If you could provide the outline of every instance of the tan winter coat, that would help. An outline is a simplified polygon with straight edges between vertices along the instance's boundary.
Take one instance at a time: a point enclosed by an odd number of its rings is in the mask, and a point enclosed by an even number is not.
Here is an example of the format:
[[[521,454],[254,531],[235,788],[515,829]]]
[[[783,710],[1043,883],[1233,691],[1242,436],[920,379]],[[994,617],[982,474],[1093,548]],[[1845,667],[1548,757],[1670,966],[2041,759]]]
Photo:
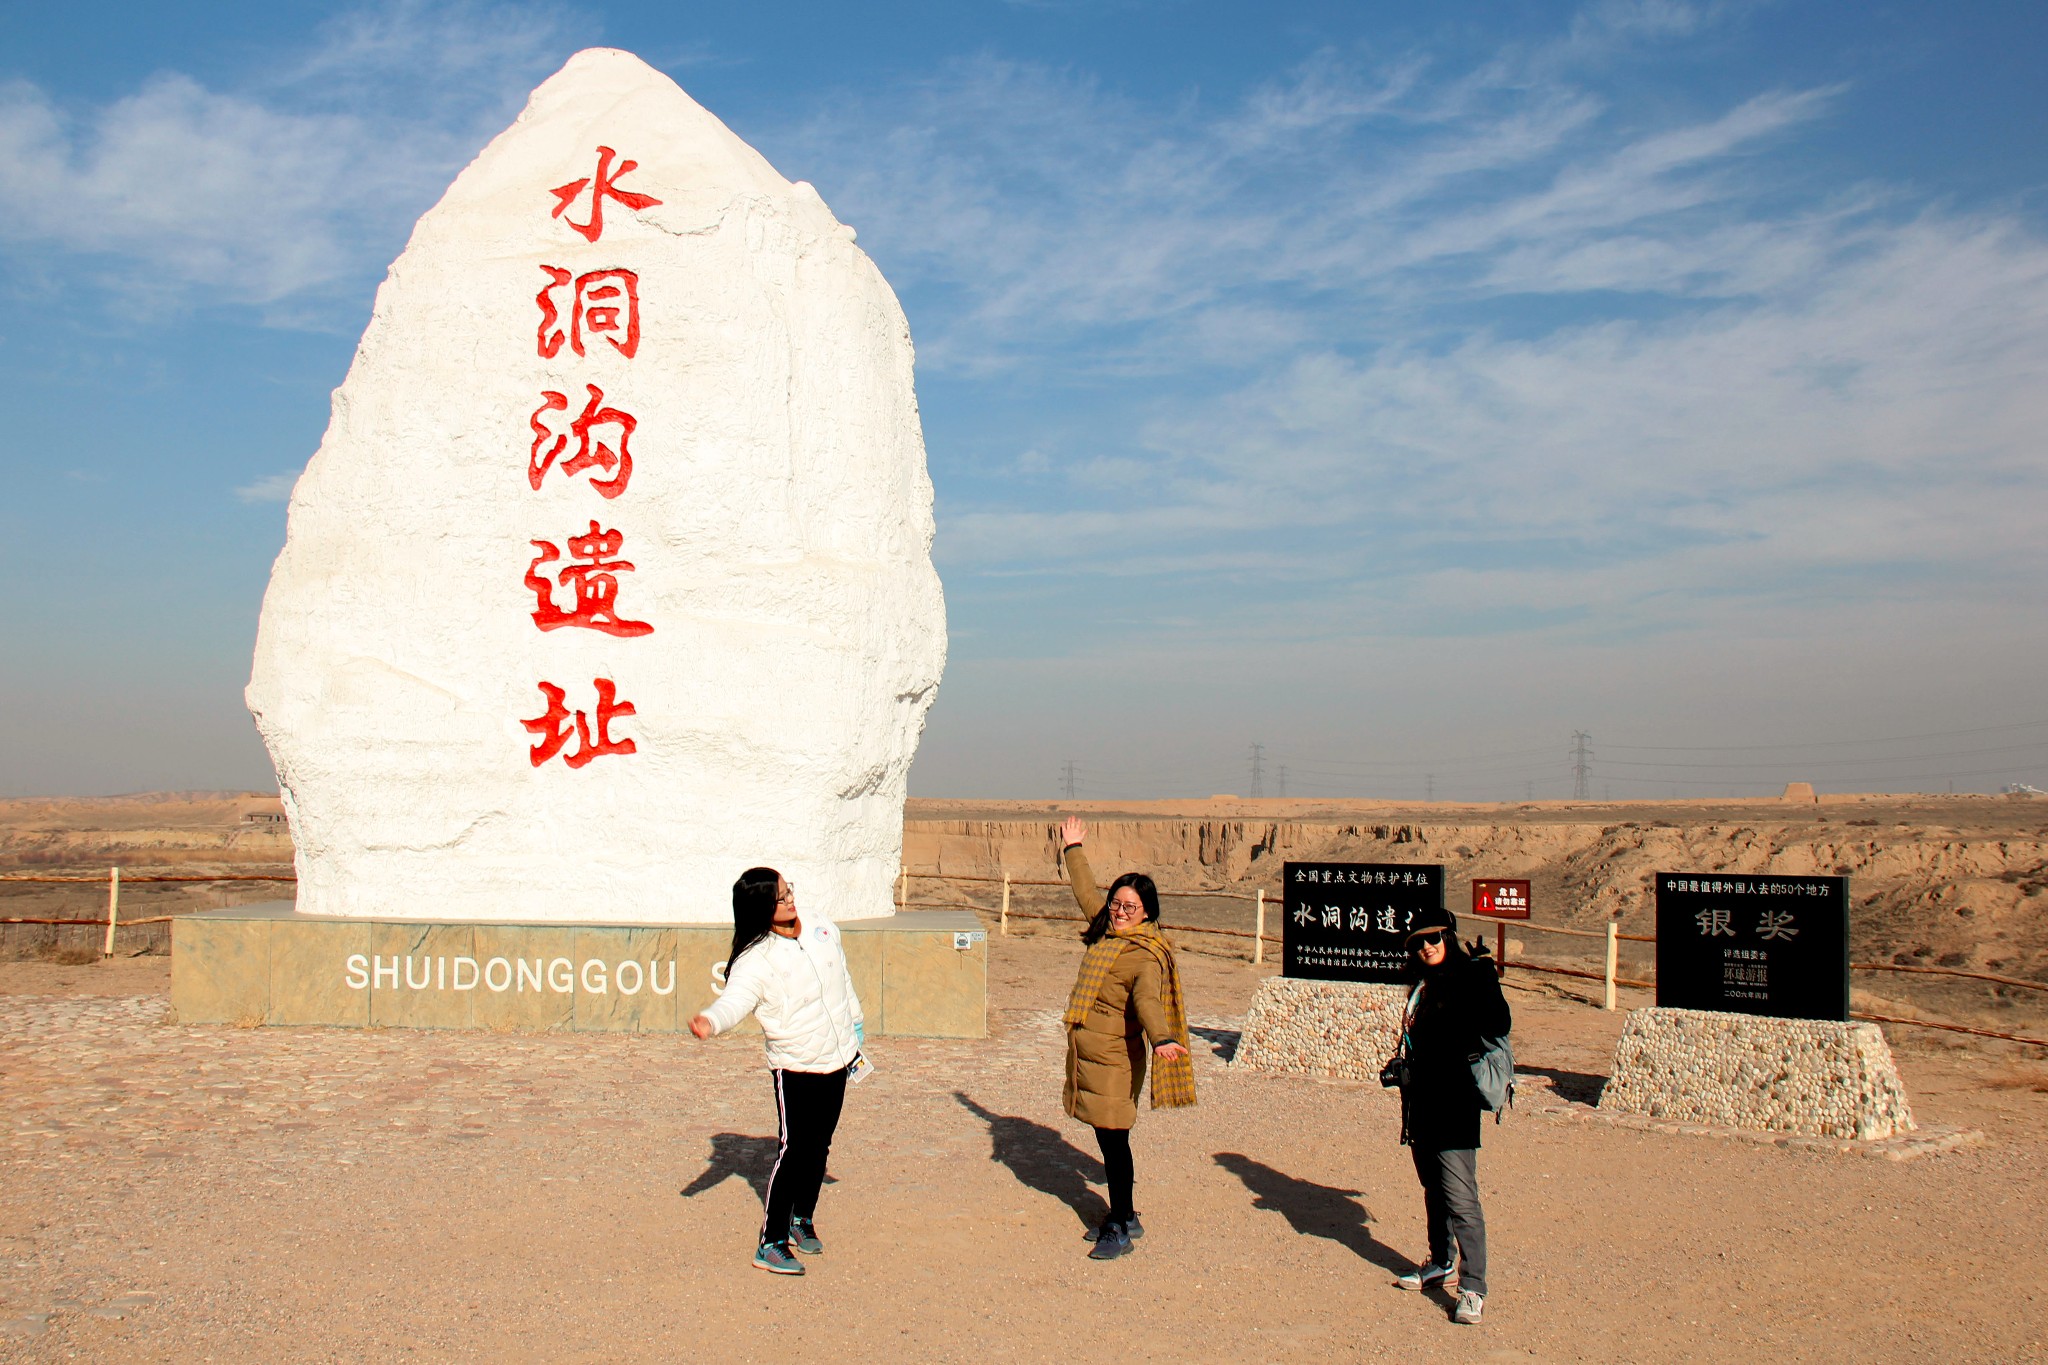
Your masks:
[[[1126,949],[1111,967],[1109,979],[1084,1022],[1069,1028],[1064,1095],[1065,1111],[1072,1117],[1095,1128],[1128,1129],[1134,1125],[1149,1053],[1148,1038],[1155,1044],[1173,1039],[1162,1002],[1161,969],[1156,958],[1134,945]],[[1081,847],[1066,850],[1066,864],[1071,888],[1083,913],[1092,916],[1105,904]]]

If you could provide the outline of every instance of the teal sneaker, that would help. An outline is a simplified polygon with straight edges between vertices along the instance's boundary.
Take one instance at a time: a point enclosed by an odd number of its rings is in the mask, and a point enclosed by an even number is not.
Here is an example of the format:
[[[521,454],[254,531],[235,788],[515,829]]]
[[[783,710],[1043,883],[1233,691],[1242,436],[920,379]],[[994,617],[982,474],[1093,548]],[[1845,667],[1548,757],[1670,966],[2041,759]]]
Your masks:
[[[1426,1264],[1398,1277],[1396,1283],[1398,1287],[1408,1290],[1420,1290],[1443,1285],[1453,1274],[1454,1267],[1447,1264]]]
[[[805,1275],[805,1268],[791,1252],[786,1243],[762,1243],[754,1256],[752,1264],[755,1268],[782,1275]]]
[[[791,1217],[788,1245],[794,1250],[808,1256],[820,1255],[824,1249],[822,1242],[817,1236],[814,1222],[811,1218]]]

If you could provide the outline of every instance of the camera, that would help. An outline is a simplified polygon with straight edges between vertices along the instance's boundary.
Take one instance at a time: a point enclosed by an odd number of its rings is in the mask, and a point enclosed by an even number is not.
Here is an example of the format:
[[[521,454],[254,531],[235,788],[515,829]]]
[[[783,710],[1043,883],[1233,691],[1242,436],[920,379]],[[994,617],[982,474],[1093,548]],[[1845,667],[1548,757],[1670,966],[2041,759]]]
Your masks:
[[[1384,1064],[1379,1075],[1379,1081],[1383,1088],[1400,1088],[1405,1086],[1409,1079],[1408,1063],[1404,1055],[1396,1055]]]

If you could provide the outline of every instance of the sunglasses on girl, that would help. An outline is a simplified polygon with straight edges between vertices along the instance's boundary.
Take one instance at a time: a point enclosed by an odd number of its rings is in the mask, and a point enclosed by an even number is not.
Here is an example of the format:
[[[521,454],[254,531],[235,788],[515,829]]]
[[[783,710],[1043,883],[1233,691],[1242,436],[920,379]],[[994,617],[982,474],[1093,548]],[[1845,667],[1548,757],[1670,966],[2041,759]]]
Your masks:
[[[1436,946],[1444,942],[1445,936],[1444,931],[1439,930],[1421,936],[1413,940],[1411,944],[1413,948]]]

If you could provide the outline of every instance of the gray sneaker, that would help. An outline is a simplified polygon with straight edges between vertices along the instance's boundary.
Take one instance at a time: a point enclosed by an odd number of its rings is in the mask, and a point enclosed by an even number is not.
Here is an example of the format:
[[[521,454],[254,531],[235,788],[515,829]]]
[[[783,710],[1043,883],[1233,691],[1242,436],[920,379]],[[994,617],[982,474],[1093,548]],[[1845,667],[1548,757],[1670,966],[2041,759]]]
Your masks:
[[[1138,1215],[1134,1214],[1124,1224],[1127,1237],[1134,1240],[1144,1237],[1144,1230]],[[1090,1242],[1094,1242],[1098,1239],[1100,1228],[1089,1228],[1083,1232],[1083,1239]]]
[[[821,1240],[817,1237],[814,1221],[808,1218],[791,1217],[788,1244],[793,1250],[809,1256],[820,1255],[824,1249]]]
[[[1434,1287],[1445,1283],[1453,1273],[1453,1266],[1446,1264],[1442,1265],[1431,1263],[1418,1267],[1395,1280],[1398,1287],[1411,1291]]]
[[[1106,1221],[1098,1230],[1094,1245],[1089,1254],[1090,1259],[1111,1260],[1130,1252],[1133,1248],[1124,1224]]]
[[[1475,1325],[1481,1322],[1483,1312],[1484,1296],[1467,1291],[1461,1292],[1452,1318],[1458,1324]]]

